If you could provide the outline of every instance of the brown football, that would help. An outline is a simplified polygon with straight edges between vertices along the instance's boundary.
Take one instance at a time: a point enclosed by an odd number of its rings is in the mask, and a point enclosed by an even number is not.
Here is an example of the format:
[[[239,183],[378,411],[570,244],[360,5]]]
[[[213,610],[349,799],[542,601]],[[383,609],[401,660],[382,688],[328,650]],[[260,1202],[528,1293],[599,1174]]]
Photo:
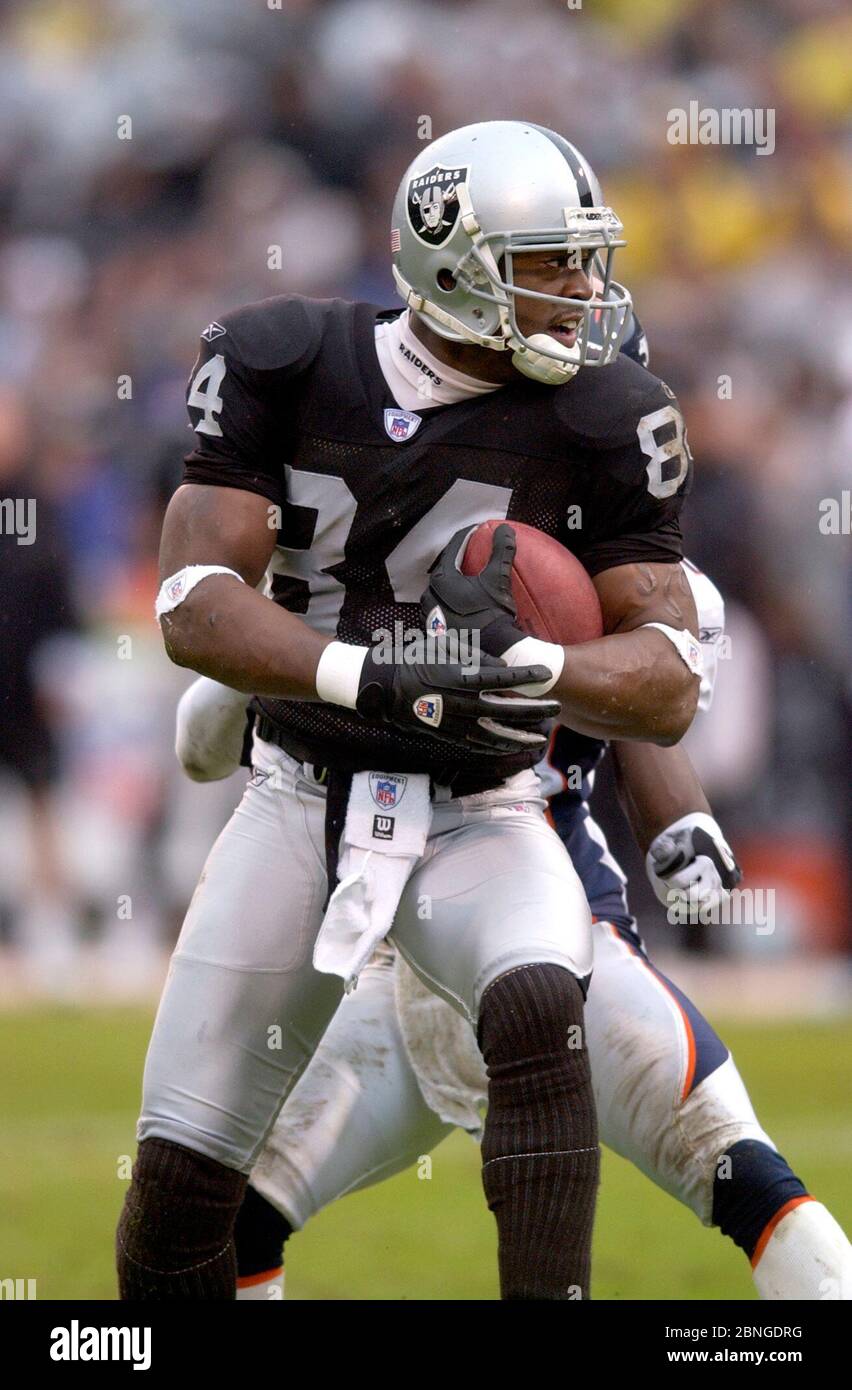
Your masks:
[[[569,646],[603,636],[602,615],[598,596],[590,577],[580,561],[556,540],[539,530],[524,523],[489,520],[479,525],[468,541],[461,567],[465,574],[479,574],[491,556],[493,532],[502,524],[510,524],[516,535],[516,550],[512,573],[512,591],[517,606],[518,626],[527,634]]]

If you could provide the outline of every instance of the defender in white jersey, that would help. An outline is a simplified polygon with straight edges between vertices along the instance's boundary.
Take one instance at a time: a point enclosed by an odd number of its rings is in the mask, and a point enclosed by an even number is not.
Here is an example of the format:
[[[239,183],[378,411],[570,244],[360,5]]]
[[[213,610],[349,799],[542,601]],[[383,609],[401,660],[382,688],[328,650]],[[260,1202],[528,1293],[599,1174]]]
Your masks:
[[[626,881],[587,805],[597,754],[573,765],[571,748],[535,769],[555,812],[555,824],[576,865],[594,917],[594,972],[585,1016],[601,1140],[695,1212],[704,1224],[717,1224],[741,1246],[753,1264],[756,1287],[764,1298],[819,1299],[852,1295],[848,1241],[829,1213],[807,1193],[760,1126],[731,1055],[691,1001],[650,963],[628,910]],[[258,1161],[237,1226],[240,1299],[258,1300],[281,1296],[281,1242],[330,1202],[412,1166],[458,1126],[478,1137],[486,1088],[484,1067],[471,1026],[423,985],[399,953],[385,945],[365,970],[356,992],[345,998],[309,1067],[290,1096]],[[700,794],[688,795],[675,819],[656,834],[647,851],[648,875],[662,903],[684,894],[703,906],[726,897],[725,864],[734,858]],[[235,693],[203,680],[188,689],[179,706],[177,752],[189,774],[203,780],[229,775],[239,760],[246,702]],[[705,574],[683,561],[698,612],[704,659],[700,709],[710,706],[725,618],[721,595]],[[683,752],[631,746],[614,752],[635,795],[641,797],[642,756],[684,762]],[[564,805],[566,768],[586,765],[582,786]],[[714,844],[709,853],[693,853],[696,830]]]

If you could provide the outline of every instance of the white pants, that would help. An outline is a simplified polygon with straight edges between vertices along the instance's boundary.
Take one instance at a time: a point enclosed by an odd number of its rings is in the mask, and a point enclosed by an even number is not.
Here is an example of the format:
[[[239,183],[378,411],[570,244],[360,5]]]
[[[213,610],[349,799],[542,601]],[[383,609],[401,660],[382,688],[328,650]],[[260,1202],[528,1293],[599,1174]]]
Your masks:
[[[717,1158],[732,1144],[747,1137],[772,1144],[760,1127],[732,1058],[696,1008],[653,968],[638,947],[605,922],[593,926],[594,970],[584,1016],[601,1139],[710,1224]],[[252,1184],[298,1229],[316,1212],[348,1192],[365,1187],[410,1166],[436,1146],[454,1127],[425,1101],[418,1077],[429,1065],[403,1045],[392,960],[378,957],[363,973],[357,991],[343,1001],[312,1062],[285,1105],[252,1174]],[[459,1025],[447,1006],[435,1000],[436,1030],[449,1036]],[[476,1089],[460,1046],[458,1089]]]
[[[255,771],[239,806],[209,854],[173,956],[147,1056],[138,1139],[157,1137],[176,1142],[245,1173],[251,1170],[283,1102],[310,1061],[342,998],[342,980],[316,971],[311,961],[326,894],[324,851],[325,790],[309,770],[278,749],[255,740]],[[436,788],[431,831],[424,856],[406,886],[394,920],[393,940],[419,978],[471,1023],[477,1019],[482,993],[498,976],[518,966],[540,962],[558,963],[582,979],[592,969],[591,918],[585,895],[564,846],[546,821],[537,777],[532,771],[515,776],[496,790],[454,800],[446,788]],[[365,981],[354,994],[359,1011],[370,993]]]

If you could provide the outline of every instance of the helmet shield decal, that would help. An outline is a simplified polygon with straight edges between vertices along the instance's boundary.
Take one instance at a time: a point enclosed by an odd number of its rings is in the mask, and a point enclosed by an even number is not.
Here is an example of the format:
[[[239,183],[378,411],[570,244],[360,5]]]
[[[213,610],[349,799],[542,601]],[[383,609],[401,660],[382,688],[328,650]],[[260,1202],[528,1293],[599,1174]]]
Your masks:
[[[430,170],[411,179],[408,186],[406,203],[409,223],[416,236],[429,247],[440,247],[452,234],[459,217],[458,185],[467,179],[468,167],[449,167],[434,165]]]

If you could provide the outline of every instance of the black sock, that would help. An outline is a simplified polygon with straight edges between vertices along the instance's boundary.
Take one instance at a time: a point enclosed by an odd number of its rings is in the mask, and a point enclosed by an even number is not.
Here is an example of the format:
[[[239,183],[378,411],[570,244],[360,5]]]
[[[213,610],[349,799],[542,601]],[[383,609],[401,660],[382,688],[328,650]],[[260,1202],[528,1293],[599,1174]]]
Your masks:
[[[483,1144],[483,1186],[498,1225],[501,1296],[505,1299],[563,1300],[589,1297],[591,1240],[600,1162],[597,1128],[588,1057],[582,1032],[583,996],[579,982],[561,966],[546,964],[516,969],[497,979],[483,994],[478,1034],[489,1077],[489,1104]]]
[[[293,1229],[285,1217],[249,1184],[238,1214],[234,1233],[238,1276],[244,1278],[278,1268],[283,1264],[283,1248]]]
[[[158,1300],[234,1300],[236,1295],[236,1264],[232,1231],[248,1178],[205,1156],[168,1141],[150,1138],[141,1143],[117,1232],[117,1258],[120,1299],[129,1301]]]
[[[757,1140],[743,1140],[734,1144],[717,1160],[713,1191],[712,1222],[751,1259],[762,1233],[774,1215],[792,1199],[809,1195],[805,1187],[783,1158],[764,1142]]]

